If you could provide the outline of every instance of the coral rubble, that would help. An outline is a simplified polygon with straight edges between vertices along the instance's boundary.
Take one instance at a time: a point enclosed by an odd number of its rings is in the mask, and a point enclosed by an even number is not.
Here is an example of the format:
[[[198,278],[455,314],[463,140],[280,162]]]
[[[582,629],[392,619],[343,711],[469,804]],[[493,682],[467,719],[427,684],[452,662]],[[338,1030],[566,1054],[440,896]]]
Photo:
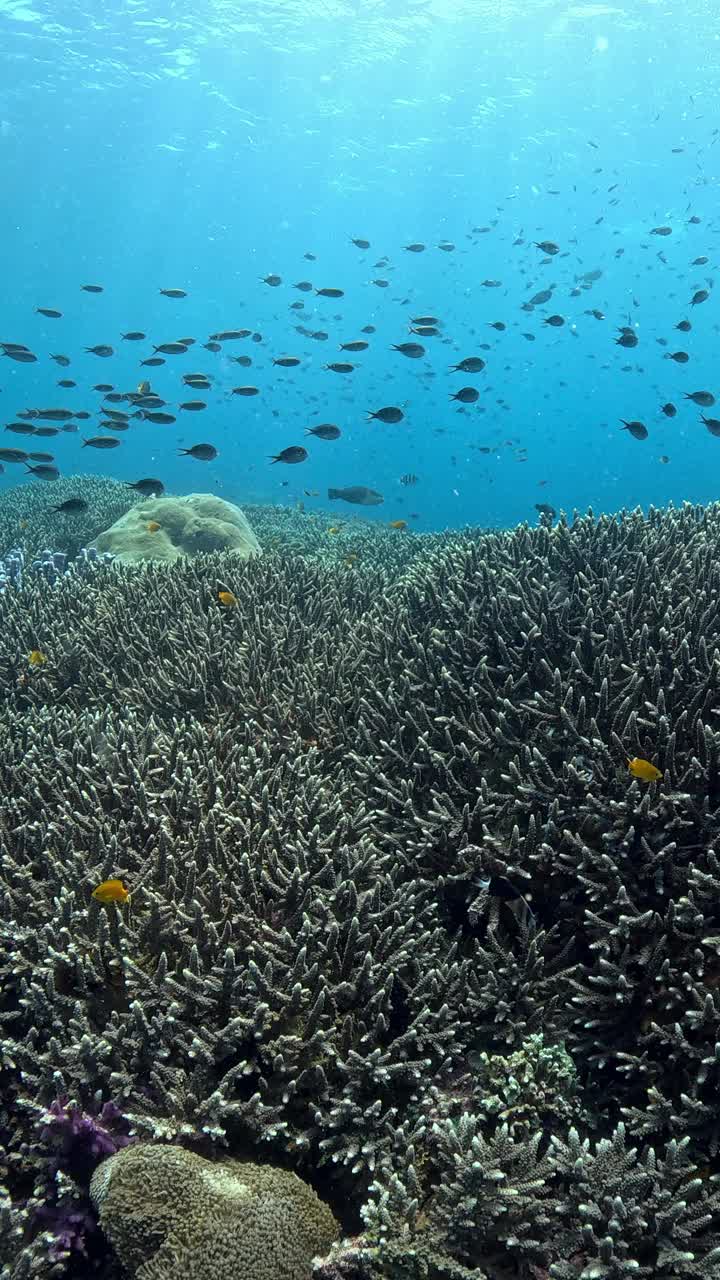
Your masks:
[[[340,1220],[344,1236],[315,1267],[320,1280],[409,1277],[617,1280],[627,1275],[720,1278],[720,1126],[716,1099],[720,1073],[720,725],[720,506],[545,523],[535,529],[392,540],[386,531],[359,531],[367,552],[352,563],[297,547],[303,531],[293,517],[257,524],[266,555],[243,562],[224,552],[159,567],[98,566],[90,580],[66,573],[50,592],[23,585],[0,594],[0,1217],[2,1280],[53,1272],[53,1241],[38,1210],[48,1156],[36,1117],[70,1105],[98,1120],[109,1103],[118,1135],[193,1148],[207,1156],[279,1163],[312,1183]],[[129,909],[94,901],[92,887],[119,876],[133,894]],[[62,1170],[84,1215],[91,1170]],[[637,755],[663,771],[659,783],[632,777],[626,762]],[[216,591],[240,587],[237,608],[222,609]],[[48,662],[28,670],[26,653],[38,645]]]

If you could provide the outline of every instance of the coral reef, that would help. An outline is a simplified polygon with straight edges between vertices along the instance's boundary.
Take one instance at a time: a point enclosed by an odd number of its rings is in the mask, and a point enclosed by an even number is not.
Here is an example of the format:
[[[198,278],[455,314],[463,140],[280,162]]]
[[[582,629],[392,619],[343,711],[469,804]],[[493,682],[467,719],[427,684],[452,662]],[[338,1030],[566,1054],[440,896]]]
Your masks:
[[[0,494],[0,546],[5,557],[9,548],[17,547],[21,549],[28,564],[47,548],[63,552],[71,560],[100,533],[138,502],[142,501],[139,495],[126,485],[109,477],[89,475],[75,475],[60,478],[51,485],[33,482],[3,490]],[[53,509],[71,498],[82,498],[88,505],[87,510],[78,514],[64,514]]]
[[[138,1144],[105,1161],[92,1176],[91,1195],[99,1211],[100,1226],[108,1235],[129,1276],[142,1280],[199,1280],[210,1275],[216,1280],[275,1280],[279,1275],[289,1280],[309,1280],[312,1256],[326,1252],[338,1233],[338,1224],[314,1191],[292,1172],[266,1165],[230,1160],[210,1161],[191,1151],[168,1145]]]
[[[314,518],[270,515],[256,526],[267,553],[242,564],[238,608],[221,608],[217,588],[233,589],[238,561],[224,552],[160,567],[99,566],[88,581],[67,573],[50,592],[23,585],[0,595],[0,1146],[3,1150],[4,1280],[21,1280],[49,1254],[28,1211],[44,1158],[36,1110],[69,1105],[96,1116],[112,1101],[130,1135],[293,1168],[332,1206],[346,1236],[317,1267],[322,1280],[345,1276],[617,1280],[630,1275],[720,1278],[720,1126],[716,1101],[720,1068],[720,733],[720,507],[688,507],[513,530],[392,539],[386,530],[359,529],[365,553],[347,565]],[[93,886],[119,876],[133,893],[129,909],[91,899]],[[637,755],[660,768],[659,782],[633,777],[626,762]],[[49,661],[28,671],[26,653],[37,644]]]
[[[99,552],[110,553],[123,563],[137,564],[149,561],[175,562],[180,558],[218,551],[228,551],[239,557],[246,558],[260,552],[260,545],[243,511],[233,504],[209,494],[192,494],[181,497],[162,497],[149,499],[129,509],[112,526],[94,538],[94,546]]]

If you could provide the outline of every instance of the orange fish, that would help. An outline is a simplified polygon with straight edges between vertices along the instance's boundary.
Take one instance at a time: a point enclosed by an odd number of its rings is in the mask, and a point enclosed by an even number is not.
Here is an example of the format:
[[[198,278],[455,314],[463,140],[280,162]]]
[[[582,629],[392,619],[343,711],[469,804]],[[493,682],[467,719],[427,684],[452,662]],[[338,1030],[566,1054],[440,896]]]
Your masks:
[[[628,769],[632,776],[647,782],[654,782],[660,780],[663,776],[662,772],[654,765],[650,762],[641,758],[636,757],[634,758],[628,758]]]
[[[162,526],[156,521],[152,520],[146,524],[146,528],[148,532],[153,533],[157,532]]]
[[[239,602],[237,597],[230,591],[222,590],[218,592],[218,601],[224,606],[229,608],[236,607]]]
[[[111,903],[117,903],[123,905],[130,902],[130,893],[125,887],[120,879],[110,879],[103,882],[92,891],[92,897],[96,900],[104,904]]]
[[[407,526],[407,521],[403,519],[399,519],[389,522],[389,528],[397,530],[404,530]]]

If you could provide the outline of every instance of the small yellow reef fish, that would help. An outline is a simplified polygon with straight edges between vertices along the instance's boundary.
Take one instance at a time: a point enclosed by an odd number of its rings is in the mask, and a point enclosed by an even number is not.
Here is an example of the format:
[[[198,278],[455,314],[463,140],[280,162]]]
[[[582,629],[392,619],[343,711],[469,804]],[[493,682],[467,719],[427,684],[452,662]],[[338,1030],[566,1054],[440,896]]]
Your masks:
[[[19,529],[23,531],[27,529],[29,523],[27,519],[19,519]]]
[[[152,520],[146,524],[146,530],[151,533],[157,532],[162,526],[156,521]]]
[[[223,590],[218,592],[218,601],[224,606],[229,608],[236,607],[239,602],[235,594],[230,591],[225,591]]]
[[[389,522],[389,528],[396,530],[403,530],[407,528],[407,521],[403,519],[399,519]]]
[[[660,780],[663,776],[662,772],[654,765],[650,762],[641,758],[636,757],[634,758],[628,758],[628,769],[632,776],[647,782],[654,782]]]
[[[137,390],[138,394],[142,395],[146,395],[151,391],[150,381],[144,380],[138,383]]]
[[[94,889],[91,896],[96,900],[104,904],[113,903],[124,905],[130,901],[130,894],[120,879],[110,879],[103,882]]]
[[[48,660],[46,654],[38,649],[33,649],[28,655],[28,662],[31,667],[38,667],[46,664]]]
[[[340,533],[342,529],[342,526],[331,526],[327,528],[328,535],[335,535]]]

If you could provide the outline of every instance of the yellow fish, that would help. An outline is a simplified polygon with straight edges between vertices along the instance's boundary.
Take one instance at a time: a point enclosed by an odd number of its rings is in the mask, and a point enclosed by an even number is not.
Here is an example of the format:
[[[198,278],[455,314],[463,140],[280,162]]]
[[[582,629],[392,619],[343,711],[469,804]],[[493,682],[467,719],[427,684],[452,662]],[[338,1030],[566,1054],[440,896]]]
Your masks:
[[[110,879],[103,882],[92,891],[92,897],[96,900],[104,904],[111,903],[117,903],[123,905],[130,902],[130,893],[125,887],[120,879]]]
[[[156,521],[152,520],[146,524],[146,530],[151,533],[157,532],[162,526]]]
[[[628,769],[632,776],[647,782],[654,782],[660,780],[663,776],[662,772],[654,765],[650,762],[641,758],[636,757],[634,758],[628,758]]]
[[[28,664],[33,667],[38,667],[46,664],[48,660],[46,654],[36,648],[28,654]]]
[[[218,601],[224,606],[230,608],[237,606],[239,602],[235,594],[230,591],[222,590],[218,592]]]
[[[138,394],[143,395],[147,395],[151,390],[151,386],[149,381],[145,380],[138,383],[137,390]]]
[[[397,530],[404,530],[407,526],[407,521],[403,519],[400,519],[389,522],[389,528]]]
[[[19,526],[20,530],[26,530],[28,527],[28,523],[29,523],[27,519],[20,519]]]
[[[327,530],[328,534],[335,535],[341,532],[342,526],[330,526]]]

